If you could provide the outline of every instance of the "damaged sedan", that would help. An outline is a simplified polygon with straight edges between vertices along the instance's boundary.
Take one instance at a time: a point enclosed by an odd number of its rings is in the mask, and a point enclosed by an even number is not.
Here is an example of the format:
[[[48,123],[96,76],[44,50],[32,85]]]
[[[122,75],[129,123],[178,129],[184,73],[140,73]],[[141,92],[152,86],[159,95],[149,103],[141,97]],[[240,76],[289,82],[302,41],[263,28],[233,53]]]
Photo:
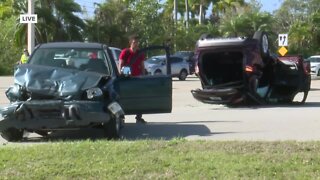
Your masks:
[[[111,51],[106,45],[95,43],[69,42],[61,43],[48,43],[37,46],[29,59],[28,63],[17,66],[14,73],[14,84],[6,91],[6,95],[10,101],[11,104],[1,110],[0,129],[1,136],[8,141],[18,141],[22,139],[24,132],[35,132],[41,135],[46,135],[53,130],[74,129],[90,127],[103,128],[107,138],[119,138],[121,130],[124,124],[124,115],[141,113],[145,114],[152,113],[167,113],[171,112],[172,102],[172,81],[171,77],[166,75],[157,77],[151,76],[145,76],[133,77],[129,74],[123,75],[119,73]],[[167,47],[163,46],[145,48],[144,51],[153,50],[161,51],[169,57],[169,51]]]
[[[311,80],[310,71],[310,63],[303,61],[302,56],[287,56],[279,57],[270,53],[269,46],[269,41],[267,33],[258,30],[253,37],[217,38],[213,38],[206,36],[202,36],[197,43],[194,57],[197,63],[196,72],[201,81],[202,89],[196,89],[191,91],[194,98],[204,103],[232,105],[247,104],[257,104],[290,103],[294,102],[305,103],[310,87]]]

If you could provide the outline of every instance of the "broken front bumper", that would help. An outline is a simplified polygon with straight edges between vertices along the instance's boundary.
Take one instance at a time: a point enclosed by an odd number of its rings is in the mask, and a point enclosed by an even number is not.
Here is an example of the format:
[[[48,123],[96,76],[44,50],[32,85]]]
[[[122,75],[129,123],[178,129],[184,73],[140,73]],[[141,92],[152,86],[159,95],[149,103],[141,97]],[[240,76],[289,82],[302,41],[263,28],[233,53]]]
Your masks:
[[[191,90],[191,92],[194,98],[204,103],[215,104],[232,104],[242,100],[242,97],[239,91],[240,90],[238,90],[234,88],[230,88],[218,89],[213,88],[211,89],[206,89],[200,90],[202,89]]]
[[[116,108],[116,110],[108,108],[105,103],[101,102],[89,101],[72,101],[50,100],[46,101],[40,100],[31,100],[33,101],[19,102],[10,104],[9,106],[1,110],[2,119],[0,119],[0,131],[12,127],[19,129],[28,129],[32,130],[39,129],[55,129],[83,127],[87,126],[91,124],[103,123],[107,123],[111,118],[111,111],[114,115],[123,114],[122,109]]]

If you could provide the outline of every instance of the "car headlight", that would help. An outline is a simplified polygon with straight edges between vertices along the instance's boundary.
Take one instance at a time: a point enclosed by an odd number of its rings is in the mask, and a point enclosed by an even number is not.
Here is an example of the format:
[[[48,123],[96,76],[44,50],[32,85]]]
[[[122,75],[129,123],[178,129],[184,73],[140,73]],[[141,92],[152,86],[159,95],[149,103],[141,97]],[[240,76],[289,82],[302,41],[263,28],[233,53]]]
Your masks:
[[[22,99],[23,93],[24,95],[24,91],[23,89],[20,85],[16,84],[15,84],[9,88],[5,93],[7,97],[10,101],[10,102],[14,102]]]
[[[96,87],[97,88],[93,88],[86,90],[87,98],[91,100],[101,98],[103,95],[103,93],[101,89]]]

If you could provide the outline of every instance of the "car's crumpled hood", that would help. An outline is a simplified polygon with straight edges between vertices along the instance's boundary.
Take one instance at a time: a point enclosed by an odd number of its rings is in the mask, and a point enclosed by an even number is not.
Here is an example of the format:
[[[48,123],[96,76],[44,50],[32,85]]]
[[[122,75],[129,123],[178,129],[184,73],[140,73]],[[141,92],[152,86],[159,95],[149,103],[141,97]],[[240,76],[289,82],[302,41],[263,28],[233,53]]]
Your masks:
[[[99,82],[105,75],[99,73],[79,71],[53,67],[44,66],[36,65],[24,64],[18,66],[14,74],[14,82],[25,88],[28,92],[37,94],[42,95],[60,97],[72,96],[81,93],[85,90],[97,86]]]

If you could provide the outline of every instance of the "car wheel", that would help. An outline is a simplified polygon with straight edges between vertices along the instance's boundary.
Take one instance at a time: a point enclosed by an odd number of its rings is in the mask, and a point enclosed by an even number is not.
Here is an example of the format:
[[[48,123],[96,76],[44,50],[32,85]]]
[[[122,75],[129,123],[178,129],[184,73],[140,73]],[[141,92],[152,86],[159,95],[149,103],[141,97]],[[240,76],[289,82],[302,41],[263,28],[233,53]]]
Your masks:
[[[181,71],[179,75],[179,80],[180,80],[184,81],[186,78],[188,74],[188,72],[184,69],[182,70]]]
[[[162,71],[160,70],[156,70],[154,74],[155,75],[162,75]]]
[[[123,125],[123,119],[125,118],[121,117],[114,117],[112,118],[111,118],[109,122],[103,125],[103,126],[107,139],[119,139],[121,136],[121,129]]]
[[[259,31],[255,32],[255,33],[253,37],[254,40],[255,38],[258,42],[260,51],[260,54],[263,60],[266,61],[269,57],[269,41],[267,33],[262,31]]]
[[[19,129],[13,128],[9,128],[1,132],[1,136],[6,140],[10,142],[16,142],[22,140],[24,131]]]

